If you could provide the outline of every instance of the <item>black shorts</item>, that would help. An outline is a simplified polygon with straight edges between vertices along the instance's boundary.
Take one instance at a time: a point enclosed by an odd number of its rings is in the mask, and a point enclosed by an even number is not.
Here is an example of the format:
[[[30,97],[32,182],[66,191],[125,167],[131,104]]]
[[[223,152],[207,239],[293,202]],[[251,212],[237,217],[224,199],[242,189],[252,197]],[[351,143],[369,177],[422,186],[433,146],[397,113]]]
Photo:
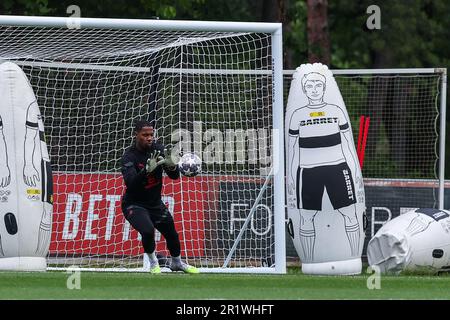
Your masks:
[[[356,203],[356,195],[351,172],[346,162],[335,165],[325,166],[321,166],[313,168],[299,168],[297,172],[297,206],[299,209],[314,210],[322,210],[322,200],[325,186],[332,205],[335,210]],[[301,186],[301,195],[299,194]]]
[[[154,226],[163,223],[173,223],[173,218],[170,212],[166,206],[162,202],[161,206],[155,207],[148,207],[141,204],[122,204],[122,211],[126,219],[128,220],[128,217],[138,211],[141,212],[145,212],[150,218]]]

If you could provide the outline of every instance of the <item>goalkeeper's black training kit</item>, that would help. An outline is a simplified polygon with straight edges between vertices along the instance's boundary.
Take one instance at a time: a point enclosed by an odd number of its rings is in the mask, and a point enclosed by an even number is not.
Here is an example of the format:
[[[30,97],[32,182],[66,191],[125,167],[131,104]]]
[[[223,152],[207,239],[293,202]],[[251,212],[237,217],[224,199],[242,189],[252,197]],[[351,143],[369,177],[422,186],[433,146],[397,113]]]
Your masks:
[[[122,210],[125,217],[130,223],[141,235],[145,253],[153,253],[155,249],[154,232],[154,228],[160,231],[166,240],[167,245],[171,256],[176,257],[180,255],[180,244],[172,216],[167,208],[161,199],[162,181],[163,170],[165,170],[168,176],[173,179],[178,179],[180,175],[178,165],[174,171],[166,170],[161,166],[155,169],[152,173],[148,175],[145,168],[147,160],[154,151],[160,151],[163,156],[164,145],[160,144],[154,142],[151,147],[147,152],[143,152],[137,149],[134,145],[127,149],[124,154],[121,161],[121,170],[126,186],[126,190],[122,200]]]
[[[140,205],[150,210],[160,208],[162,203],[161,198],[163,166],[157,168],[149,175],[147,175],[145,168],[147,160],[154,151],[160,151],[162,156],[164,153],[164,145],[155,142],[151,145],[150,149],[146,152],[139,151],[134,145],[127,149],[122,157],[121,166],[121,170],[126,186],[126,191],[123,197],[122,203]],[[172,179],[178,179],[180,174],[177,166],[174,171],[165,170],[167,175]]]

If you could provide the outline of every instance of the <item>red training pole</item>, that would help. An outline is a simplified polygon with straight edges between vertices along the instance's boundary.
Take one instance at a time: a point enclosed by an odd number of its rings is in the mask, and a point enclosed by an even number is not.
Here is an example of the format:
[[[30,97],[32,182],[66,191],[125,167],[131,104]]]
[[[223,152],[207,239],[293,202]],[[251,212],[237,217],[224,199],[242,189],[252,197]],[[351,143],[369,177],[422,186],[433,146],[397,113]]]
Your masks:
[[[362,143],[360,153],[360,163],[361,169],[363,168],[364,158],[366,145],[367,141],[368,133],[370,122],[370,117],[367,117],[364,124],[364,130]]]

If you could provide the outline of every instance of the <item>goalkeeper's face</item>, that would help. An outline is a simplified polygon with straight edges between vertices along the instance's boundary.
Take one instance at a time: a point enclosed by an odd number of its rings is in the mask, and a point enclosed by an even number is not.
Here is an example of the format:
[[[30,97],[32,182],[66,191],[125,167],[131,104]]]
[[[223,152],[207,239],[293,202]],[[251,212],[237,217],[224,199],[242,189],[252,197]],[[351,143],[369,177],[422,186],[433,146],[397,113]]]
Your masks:
[[[137,132],[136,133],[136,144],[138,148],[142,150],[146,150],[149,149],[152,144],[154,140],[154,128],[152,127],[143,127],[142,129]]]

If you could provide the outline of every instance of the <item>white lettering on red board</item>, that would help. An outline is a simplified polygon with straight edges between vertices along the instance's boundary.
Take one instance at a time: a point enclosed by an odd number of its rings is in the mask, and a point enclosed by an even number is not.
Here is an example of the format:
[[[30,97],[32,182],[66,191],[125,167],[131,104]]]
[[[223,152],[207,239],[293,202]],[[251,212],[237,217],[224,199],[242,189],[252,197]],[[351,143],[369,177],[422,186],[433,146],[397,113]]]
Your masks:
[[[100,194],[90,194],[88,199],[83,201],[83,195],[76,193],[71,193],[67,195],[64,213],[65,215],[62,236],[62,240],[72,240],[76,239],[78,235],[84,231],[84,240],[96,240],[100,237],[104,237],[105,241],[111,240],[113,228],[114,227],[116,214],[121,204],[121,195],[108,195],[104,196]],[[130,239],[130,223],[124,219],[122,229],[122,242]],[[162,200],[167,206],[172,214],[174,209],[175,202],[173,197],[169,196],[162,196]],[[101,228],[97,227],[98,221],[106,218],[106,226]],[[84,230],[80,230],[80,217],[85,217]],[[99,202],[106,200],[106,210],[99,208]],[[86,201],[88,202],[87,212],[83,215],[83,202]],[[157,242],[160,238],[160,234],[156,231],[155,238]],[[142,240],[139,234],[137,240]]]

